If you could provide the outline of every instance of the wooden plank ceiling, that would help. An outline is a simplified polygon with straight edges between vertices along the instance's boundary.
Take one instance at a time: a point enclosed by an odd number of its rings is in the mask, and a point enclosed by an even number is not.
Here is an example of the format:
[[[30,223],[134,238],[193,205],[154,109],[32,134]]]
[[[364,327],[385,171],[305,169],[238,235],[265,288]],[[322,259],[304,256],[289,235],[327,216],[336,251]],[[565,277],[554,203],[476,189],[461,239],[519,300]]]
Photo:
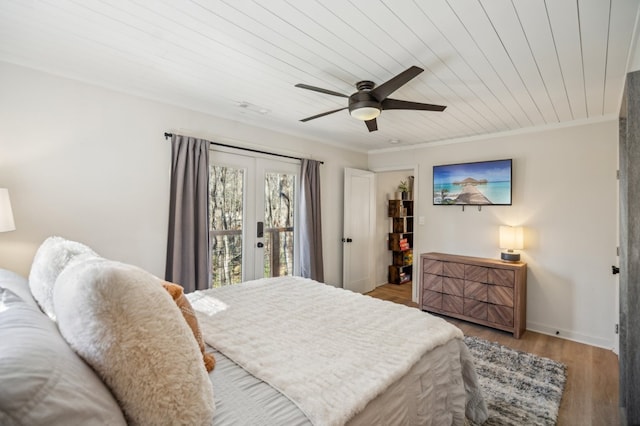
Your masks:
[[[1,0],[0,5],[0,60],[25,66],[246,123],[364,151],[388,148],[392,139],[404,146],[617,115],[638,11],[638,0],[321,0],[130,0]],[[304,123],[299,119],[347,106],[347,99],[293,87],[299,82],[350,95],[358,81],[370,79],[379,85],[414,64],[426,71],[392,94],[393,98],[448,106],[444,112],[387,110],[378,119],[379,131],[371,133],[345,110]]]

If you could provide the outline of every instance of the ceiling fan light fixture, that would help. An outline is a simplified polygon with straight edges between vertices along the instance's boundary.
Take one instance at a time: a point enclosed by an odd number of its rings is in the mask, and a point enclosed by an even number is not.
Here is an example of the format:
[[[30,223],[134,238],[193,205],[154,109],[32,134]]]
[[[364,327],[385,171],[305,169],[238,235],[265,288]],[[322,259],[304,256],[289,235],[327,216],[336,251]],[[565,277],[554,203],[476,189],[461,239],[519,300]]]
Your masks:
[[[349,99],[349,111],[351,116],[362,121],[368,121],[376,118],[380,115],[382,107],[380,103],[372,96],[368,90],[362,90],[351,95]],[[367,82],[360,82],[359,85],[366,83],[373,85],[373,83]]]
[[[350,115],[355,118],[364,121],[366,121],[377,118],[380,114],[381,110],[375,107],[364,106],[362,107],[350,110]]]
[[[376,118],[381,115],[381,110],[410,110],[443,111],[447,106],[434,105],[388,98],[390,94],[394,92],[419,74],[425,70],[416,66],[412,66],[384,83],[376,87],[374,82],[367,80],[356,82],[357,91],[349,96],[334,91],[300,83],[295,85],[296,87],[338,97],[349,98],[348,106],[314,115],[300,120],[301,122],[305,122],[329,115],[348,108],[350,115],[359,120],[364,121],[369,132],[377,131],[378,127]]]

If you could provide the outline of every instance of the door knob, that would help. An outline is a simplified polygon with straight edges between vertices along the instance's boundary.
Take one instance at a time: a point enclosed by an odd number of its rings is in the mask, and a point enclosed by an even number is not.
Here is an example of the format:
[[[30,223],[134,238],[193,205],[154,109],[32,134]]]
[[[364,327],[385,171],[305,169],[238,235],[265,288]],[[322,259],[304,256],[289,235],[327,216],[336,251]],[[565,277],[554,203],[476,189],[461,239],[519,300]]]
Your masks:
[[[619,273],[620,271],[619,267],[617,267],[614,265],[612,265],[612,274],[614,275]]]
[[[265,245],[261,242],[258,242],[257,245],[258,248],[263,248],[264,246]]]

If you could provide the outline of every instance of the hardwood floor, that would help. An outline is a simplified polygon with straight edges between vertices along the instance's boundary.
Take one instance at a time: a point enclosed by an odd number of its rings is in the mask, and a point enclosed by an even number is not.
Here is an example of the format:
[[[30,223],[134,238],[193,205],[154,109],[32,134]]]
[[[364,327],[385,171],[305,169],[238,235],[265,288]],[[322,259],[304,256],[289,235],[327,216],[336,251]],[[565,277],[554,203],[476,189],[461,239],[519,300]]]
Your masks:
[[[526,331],[519,339],[515,339],[511,334],[459,320],[442,316],[444,319],[459,327],[466,335],[475,336],[499,343],[514,349],[532,353],[564,363],[567,367],[567,380],[559,411],[558,426],[569,426],[578,425],[583,426],[620,425],[618,406],[619,380],[618,357],[612,351],[530,331]],[[416,304],[411,301],[411,283],[400,285],[386,284],[369,293],[370,296],[417,308]]]

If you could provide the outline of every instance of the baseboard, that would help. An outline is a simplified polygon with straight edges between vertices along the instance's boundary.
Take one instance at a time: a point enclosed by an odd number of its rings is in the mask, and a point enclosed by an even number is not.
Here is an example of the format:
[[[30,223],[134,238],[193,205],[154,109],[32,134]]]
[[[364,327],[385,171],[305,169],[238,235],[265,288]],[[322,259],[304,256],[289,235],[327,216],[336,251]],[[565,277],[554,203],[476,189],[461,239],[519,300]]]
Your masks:
[[[620,420],[619,424],[622,425],[626,425],[628,424],[627,420],[627,416],[626,407],[621,407],[623,406],[619,407],[619,420]]]
[[[527,321],[527,330],[537,332],[543,334],[557,337],[585,344],[610,350],[614,348],[613,342],[593,336],[582,334],[567,330]]]

